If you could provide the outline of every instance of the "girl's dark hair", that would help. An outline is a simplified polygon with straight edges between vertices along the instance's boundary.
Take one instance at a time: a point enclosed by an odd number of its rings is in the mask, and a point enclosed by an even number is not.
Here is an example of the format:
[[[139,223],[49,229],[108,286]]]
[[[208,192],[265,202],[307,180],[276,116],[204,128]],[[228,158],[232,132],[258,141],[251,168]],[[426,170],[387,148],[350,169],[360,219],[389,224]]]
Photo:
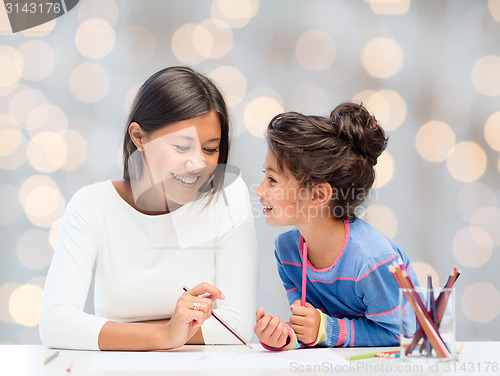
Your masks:
[[[299,182],[301,186],[308,188],[320,183],[328,182],[332,187],[331,212],[334,217],[351,219],[355,217],[355,209],[367,196],[375,178],[374,168],[381,153],[385,150],[388,140],[384,131],[364,106],[353,103],[343,103],[336,107],[331,113],[329,118],[317,116],[307,116],[293,111],[275,116],[268,125],[266,136],[270,150],[277,158],[279,170],[283,171],[285,166]]]
[[[209,182],[210,186],[208,190],[213,193],[220,192],[223,186],[224,168],[227,163],[229,151],[229,117],[226,105],[221,93],[213,82],[208,78],[187,67],[176,66],[163,69],[149,77],[140,88],[131,108],[125,129],[123,145],[123,176],[124,180],[130,180],[130,169],[134,170],[134,166],[129,166],[129,159],[133,152],[137,149],[130,137],[128,130],[129,125],[133,122],[138,123],[142,129],[147,132],[156,130],[173,123],[201,116],[213,110],[217,113],[221,126],[221,139],[219,147],[218,167],[212,173],[212,178]]]

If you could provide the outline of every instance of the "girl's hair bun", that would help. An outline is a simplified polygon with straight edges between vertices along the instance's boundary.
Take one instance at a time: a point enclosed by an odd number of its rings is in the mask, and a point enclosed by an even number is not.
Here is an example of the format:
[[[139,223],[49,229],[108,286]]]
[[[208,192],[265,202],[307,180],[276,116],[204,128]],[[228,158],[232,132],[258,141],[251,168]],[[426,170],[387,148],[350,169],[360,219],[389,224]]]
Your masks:
[[[342,103],[333,110],[330,115],[330,120],[334,128],[334,132],[336,136],[346,140],[355,152],[367,160],[367,162],[373,166],[377,164],[377,159],[386,148],[388,139],[384,131],[375,119],[362,104],[350,103]]]

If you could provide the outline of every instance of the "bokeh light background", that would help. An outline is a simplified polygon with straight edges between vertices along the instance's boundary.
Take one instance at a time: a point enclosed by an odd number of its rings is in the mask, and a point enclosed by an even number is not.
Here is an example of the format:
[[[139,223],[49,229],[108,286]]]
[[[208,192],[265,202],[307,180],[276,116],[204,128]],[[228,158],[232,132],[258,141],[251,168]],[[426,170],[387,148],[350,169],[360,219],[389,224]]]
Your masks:
[[[350,100],[362,101],[375,115],[390,135],[389,147],[379,159],[375,188],[363,211],[364,218],[399,243],[409,255],[421,278],[431,269],[437,284],[443,284],[455,264],[463,271],[457,283],[457,340],[500,340],[500,0],[369,0],[272,0],[154,1],[82,0],[74,10],[50,23],[12,35],[2,1],[0,14],[0,343],[38,343],[38,313],[45,279],[57,237],[59,224],[68,200],[80,187],[97,181],[121,179],[121,142],[128,109],[139,85],[153,72],[170,65],[187,65],[213,78],[222,90],[229,105],[233,124],[231,163],[240,167],[249,189],[254,190],[264,175],[261,171],[267,146],[261,135],[268,122],[276,113],[289,110],[325,115],[338,103]],[[285,295],[275,268],[273,238],[286,229],[266,227],[257,198],[252,196],[260,247],[258,305],[285,318],[289,315]],[[92,313],[92,290],[86,308]]]

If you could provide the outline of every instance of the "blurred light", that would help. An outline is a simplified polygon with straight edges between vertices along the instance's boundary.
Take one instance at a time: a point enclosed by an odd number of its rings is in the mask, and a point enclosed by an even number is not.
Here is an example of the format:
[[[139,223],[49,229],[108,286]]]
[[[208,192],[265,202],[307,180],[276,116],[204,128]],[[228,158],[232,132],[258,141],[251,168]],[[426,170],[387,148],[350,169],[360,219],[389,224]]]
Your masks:
[[[250,102],[246,107],[244,114],[244,122],[246,127],[251,134],[258,137],[263,138],[265,129],[272,118],[278,114],[284,112],[283,107],[277,99],[270,97],[258,97]]]
[[[398,225],[398,220],[396,216],[390,208],[386,206],[380,205],[369,205],[366,210],[366,216],[365,220],[384,235],[391,239],[395,237],[397,233]]]
[[[231,120],[232,125],[231,130],[231,137],[235,137],[240,135],[248,129],[245,126],[244,119],[244,115],[245,109],[247,104],[243,101],[229,108],[229,112]]]
[[[327,91],[319,85],[308,83],[300,85],[293,89],[288,98],[287,105],[286,107],[294,111],[306,114],[315,114],[317,115],[322,114],[327,117],[333,109],[333,104]]]
[[[8,156],[16,151],[19,147],[23,138],[22,130],[21,127],[14,117],[0,114],[0,157]]]
[[[62,217],[54,222],[50,228],[49,237],[49,242],[52,249],[55,250],[57,243],[58,236],[60,227],[62,221]]]
[[[63,165],[60,168],[63,170],[69,171],[74,170],[78,167],[84,163],[87,156],[87,142],[79,132],[71,129],[66,130],[68,131],[61,132],[64,143],[69,146],[66,153],[66,158]]]
[[[39,106],[43,104],[48,104],[48,101],[44,94],[39,90],[27,88],[23,88],[14,94],[11,98],[9,105],[9,113],[16,119],[20,122],[25,123],[33,110]]]
[[[362,65],[366,72],[372,76],[379,78],[388,78],[393,76],[401,70],[403,65],[403,51],[399,45],[394,39],[379,37],[373,39],[367,43],[363,49],[361,56]]]
[[[241,102],[245,98],[247,87],[247,82],[246,78],[240,70],[232,66],[223,65],[216,68],[208,76],[214,81],[221,91],[228,106],[231,107]]]
[[[427,286],[427,281],[428,271],[431,271],[431,275],[433,283],[433,286],[440,286],[440,279],[438,274],[433,267],[429,264],[421,262],[416,262],[412,261],[411,265],[417,276],[419,282],[421,286]]]
[[[458,143],[452,151],[448,159],[447,164],[448,169],[453,178],[462,182],[472,182],[480,178],[484,173],[486,169],[487,158],[485,153],[479,145],[472,142],[465,141]]]
[[[5,6],[3,2],[0,2],[0,35],[11,35],[12,31],[7,13]]]
[[[207,28],[203,25],[197,24],[193,30],[192,42],[195,50],[203,59],[206,59],[212,54],[214,42],[215,44],[214,38]]]
[[[38,325],[39,321],[40,307],[43,293],[43,289],[37,286],[25,284],[18,287],[12,294],[9,301],[9,312],[16,323],[25,326],[33,327]]]
[[[314,71],[321,71],[326,69],[331,66],[335,59],[336,49],[335,43],[327,33],[317,30],[311,30],[301,35],[297,41],[295,49],[295,55],[299,63],[306,69]]]
[[[195,40],[195,47],[200,54],[206,58],[217,59],[221,58],[227,54],[233,47],[233,32],[225,22],[221,20],[214,20],[210,19],[203,22],[198,26],[202,27],[202,33],[200,41]],[[211,48],[206,56],[198,46],[204,39],[211,40]],[[208,32],[211,38],[207,38],[203,35],[205,29]],[[196,38],[197,33],[195,35]]]
[[[442,162],[446,160],[455,146],[455,134],[451,128],[446,123],[438,121],[429,121],[419,128],[415,142],[417,151],[422,158],[430,162]]]
[[[500,293],[496,287],[492,284],[487,282],[483,282],[475,282],[465,288],[465,290],[462,296],[461,307],[466,317],[471,321],[481,323],[485,323],[490,322],[498,316],[500,312]]]
[[[500,95],[500,57],[498,56],[486,55],[475,62],[472,69],[471,79],[474,86],[479,93],[488,96],[496,96]]]
[[[8,184],[0,183],[0,198],[2,205],[2,210],[0,210],[0,227],[11,223],[16,220],[19,215],[21,211],[18,199],[18,194],[16,189],[12,186]]]
[[[156,50],[156,39],[153,33],[148,29],[144,27],[136,25],[134,25],[127,28],[118,34],[117,41],[116,52],[121,61],[129,65],[136,66],[147,63],[149,61],[154,57]]]
[[[75,44],[80,53],[86,58],[100,59],[106,56],[114,49],[116,37],[114,29],[109,23],[104,20],[95,18],[84,21],[77,29],[75,39]]]
[[[97,181],[102,181],[109,178],[109,175],[106,171],[105,165],[98,159],[87,158],[84,164],[80,166],[75,170],[70,173],[67,173],[65,177],[65,183],[70,192],[74,193],[84,186],[94,183]],[[116,150],[117,162],[117,166],[113,170],[113,174],[121,174],[121,157],[121,149],[117,148]],[[59,213],[59,216],[55,217],[51,224],[62,216],[65,210]],[[99,156],[95,157],[99,159]]]
[[[0,88],[5,88],[9,87],[18,83],[21,78],[23,74],[24,64],[24,60],[21,54],[15,49],[9,46],[4,46],[0,45]]]
[[[39,227],[48,228],[57,220],[62,217],[66,206],[66,202],[62,196],[56,183],[50,177],[41,175],[33,175],[22,184],[19,194],[19,200],[29,220],[35,225]]]
[[[222,19],[232,28],[241,28],[247,25],[250,20],[258,13],[259,7],[259,0],[241,0],[237,1],[231,0],[213,0],[211,10],[211,15],[213,19]]]
[[[488,233],[491,239],[492,239],[493,247],[500,247],[500,209],[495,207],[483,207],[475,212],[475,213],[472,217],[471,223],[481,225]]]
[[[12,317],[9,311],[9,301],[12,294],[20,285],[16,283],[7,283],[0,286],[0,321],[10,324],[15,324],[16,322]]]
[[[382,90],[373,93],[364,104],[368,110],[372,113],[383,128],[387,131],[391,131],[396,129],[403,124],[406,118],[407,106],[405,101],[397,92],[388,90]]]
[[[86,103],[95,103],[102,99],[107,93],[109,89],[109,77],[107,71],[99,65],[94,63],[82,63],[75,68],[71,74],[69,85],[70,90],[73,95],[78,101]]]
[[[364,0],[370,4],[371,8],[375,14],[384,15],[400,15],[407,14],[409,10],[410,6],[410,0]]]
[[[25,79],[33,81],[38,81],[47,77],[54,69],[55,58],[53,50],[47,43],[41,40],[29,40],[21,45],[18,50],[22,56],[24,61],[24,68],[22,76]]]
[[[36,270],[41,270],[49,267],[53,253],[49,240],[48,231],[39,229],[32,229],[22,234],[18,241],[16,250],[17,256],[22,265],[29,269]]]
[[[488,3],[488,8],[492,16],[495,20],[495,21],[500,22],[500,0],[489,0]]]
[[[24,30],[23,29],[20,33],[25,36],[36,37],[43,37],[47,35],[54,30],[55,27],[57,22],[57,18],[48,22],[42,24],[38,26]]]
[[[459,231],[454,237],[452,247],[454,258],[462,265],[471,268],[477,268],[483,265],[491,258],[493,245],[492,240],[487,231],[480,227],[476,226],[468,226]]]
[[[457,210],[460,215],[465,221],[470,222],[473,216],[479,208],[490,206],[496,206],[497,202],[495,193],[491,187],[485,184],[476,182],[476,183],[467,184],[460,190],[457,196],[456,205]]]
[[[142,82],[135,85],[128,90],[125,96],[124,105],[124,109],[126,114],[128,115],[131,110],[132,105],[135,98],[139,90],[142,85]]]
[[[28,132],[32,137],[37,135],[40,131],[54,132],[58,132],[66,130],[68,121],[65,113],[57,106],[47,104],[43,104],[32,110],[27,120],[26,128]]]
[[[15,170],[22,166],[26,161],[26,153],[27,141],[23,135],[20,140],[19,144],[15,150],[9,154],[4,156],[0,155],[0,169],[11,171]]]
[[[487,119],[484,131],[484,135],[487,142],[490,147],[496,151],[500,151],[500,112],[496,112]]]
[[[80,23],[82,23],[89,19],[94,18],[102,19],[107,21],[111,26],[116,26],[119,11],[117,6],[113,0],[86,0],[78,3],[78,19]]]
[[[201,43],[202,36],[204,35],[210,45],[206,48],[211,50],[212,42],[209,38],[211,38],[207,30],[204,34],[203,29],[206,30],[203,26],[189,23],[182,26],[176,30],[173,36],[171,47],[174,54],[178,60],[184,63],[194,65],[203,62],[206,58],[198,52],[194,45],[195,34],[197,37],[198,43]]]
[[[57,133],[51,132],[39,132],[29,141],[27,149],[27,157],[29,162],[35,170],[42,172],[49,173],[53,172],[60,168],[66,161],[68,147],[61,136]]]
[[[377,158],[377,163],[374,168],[376,177],[373,186],[373,188],[377,189],[382,187],[392,180],[394,173],[395,165],[394,160],[390,153],[386,150]]]

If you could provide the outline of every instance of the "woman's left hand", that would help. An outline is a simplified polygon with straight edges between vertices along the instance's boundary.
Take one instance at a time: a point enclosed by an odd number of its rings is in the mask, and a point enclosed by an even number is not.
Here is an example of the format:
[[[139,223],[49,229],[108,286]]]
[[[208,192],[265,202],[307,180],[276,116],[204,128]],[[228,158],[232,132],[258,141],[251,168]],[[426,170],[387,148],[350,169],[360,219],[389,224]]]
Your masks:
[[[294,331],[298,340],[307,345],[314,342],[317,337],[321,319],[320,313],[312,305],[307,302],[305,306],[301,306],[301,300],[297,300],[289,307],[292,311],[293,315],[290,317],[291,327]]]

